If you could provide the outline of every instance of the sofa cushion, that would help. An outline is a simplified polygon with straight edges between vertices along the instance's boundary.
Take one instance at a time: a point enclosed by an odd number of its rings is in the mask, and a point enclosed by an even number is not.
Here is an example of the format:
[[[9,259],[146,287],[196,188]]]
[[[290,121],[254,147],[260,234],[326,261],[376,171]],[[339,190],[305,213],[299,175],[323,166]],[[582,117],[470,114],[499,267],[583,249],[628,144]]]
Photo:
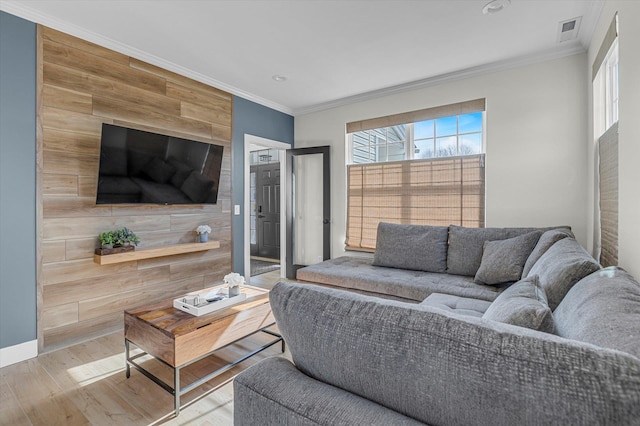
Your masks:
[[[596,262],[576,240],[572,238],[564,238],[554,244],[542,255],[529,272],[528,276],[538,275],[541,286],[545,291],[551,309],[554,311],[570,289],[581,279],[599,269],[600,265]]]
[[[523,235],[503,240],[491,241],[485,241],[484,244],[482,258],[480,266],[475,275],[474,282],[492,285],[508,282],[513,282],[519,280],[522,276],[523,267],[526,261],[541,235],[543,231],[534,231]]]
[[[526,277],[533,266],[539,259],[553,244],[562,239],[568,237],[574,237],[573,233],[569,230],[565,229],[553,229],[545,232],[541,235],[536,245],[532,251],[525,264],[521,275]]]
[[[609,267],[593,273],[579,281],[567,294],[557,308],[554,314],[557,334],[570,339],[574,339],[600,346],[626,352],[640,358],[640,284],[629,274],[621,268]]]
[[[433,293],[424,300],[420,305],[433,307],[458,314],[474,316],[475,317],[481,317],[490,306],[491,302],[471,298],[439,293]]]
[[[489,307],[483,315],[482,318],[518,326],[549,333],[553,333],[554,329],[553,315],[548,305],[546,296],[543,289],[539,286],[538,276],[532,276],[518,282],[503,291]]]
[[[297,279],[386,296],[390,296],[420,302],[433,293],[442,293],[490,301],[494,300],[500,290],[499,288],[474,283],[472,277],[459,276],[437,273],[372,266],[372,259],[348,256],[343,256],[299,269],[297,273]]]
[[[270,292],[271,305],[278,327],[287,343],[294,363],[300,371],[313,378],[343,389],[428,424],[489,424],[502,425],[525,424],[634,424],[640,417],[640,360],[630,355],[545,333],[439,310],[426,306],[386,300],[312,285],[280,282]]]
[[[277,356],[266,359],[242,372],[233,381],[234,426],[278,425],[303,426],[334,425],[392,425],[396,426],[423,425],[421,423],[354,394],[314,379],[301,373],[289,360]]]
[[[373,265],[404,269],[445,273],[447,265],[447,249],[448,227],[438,226],[407,225],[387,223],[379,223],[377,230],[377,244],[373,261]]]

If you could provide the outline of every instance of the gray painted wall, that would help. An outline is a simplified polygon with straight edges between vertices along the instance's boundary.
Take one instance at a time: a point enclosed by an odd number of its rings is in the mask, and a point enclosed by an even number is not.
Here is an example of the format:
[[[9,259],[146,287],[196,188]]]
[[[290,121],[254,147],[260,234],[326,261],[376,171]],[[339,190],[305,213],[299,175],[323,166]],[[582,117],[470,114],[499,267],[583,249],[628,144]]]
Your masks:
[[[232,193],[232,203],[241,205],[241,214],[233,217],[232,223],[233,229],[233,271],[240,273],[244,273],[244,196],[243,192],[244,184],[244,135],[248,134],[289,144],[293,147],[294,137],[294,117],[239,97],[234,96],[233,103],[233,121],[232,156],[233,160]]]
[[[0,349],[36,339],[36,102],[36,24],[0,11]]]

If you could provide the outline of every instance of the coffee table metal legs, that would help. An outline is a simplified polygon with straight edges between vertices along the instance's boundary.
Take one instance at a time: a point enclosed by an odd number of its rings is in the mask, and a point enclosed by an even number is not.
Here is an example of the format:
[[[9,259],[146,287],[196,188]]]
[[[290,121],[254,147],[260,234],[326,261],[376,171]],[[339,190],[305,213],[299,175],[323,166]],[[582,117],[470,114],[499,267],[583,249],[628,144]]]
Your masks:
[[[174,373],[174,382],[172,387],[145,369],[141,365],[136,362],[136,359],[149,354],[141,347],[135,343],[125,338],[126,378],[130,378],[130,368],[132,367],[160,386],[166,391],[174,396],[174,403],[175,415],[178,416],[180,412],[180,396],[203,384],[237,365],[251,357],[276,344],[281,341],[281,351],[285,353],[285,342],[281,335],[275,332],[265,329],[273,325],[266,327],[228,344],[178,367],[175,367],[158,358],[154,358],[171,368]],[[217,351],[259,332],[262,332],[273,336],[276,338],[236,360],[222,367],[182,388],[180,385],[180,370],[194,363],[214,354]],[[134,356],[130,356],[130,346],[131,342],[144,351]]]
[[[175,415],[178,416],[180,411],[180,397],[181,393],[180,384],[180,368],[175,368],[174,371],[174,405]]]

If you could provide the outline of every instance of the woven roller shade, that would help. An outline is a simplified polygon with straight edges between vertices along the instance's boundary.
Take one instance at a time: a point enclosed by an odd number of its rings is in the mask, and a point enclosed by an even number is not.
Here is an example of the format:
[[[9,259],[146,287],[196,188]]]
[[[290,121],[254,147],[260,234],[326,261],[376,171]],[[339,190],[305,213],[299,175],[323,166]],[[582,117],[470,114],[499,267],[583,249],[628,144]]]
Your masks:
[[[347,133],[352,133],[360,131],[368,130],[424,121],[438,118],[485,111],[485,98],[441,106],[376,118],[353,122],[345,124]]]
[[[347,249],[373,251],[376,247],[377,226],[381,221],[402,224],[435,225],[447,226],[452,224],[470,227],[484,227],[485,205],[485,177],[484,154],[478,155],[381,163],[348,165],[348,198],[346,243]]]
[[[595,79],[598,72],[606,56],[618,35],[618,17],[617,13],[616,13],[604,37],[603,41],[595,58],[592,67],[592,79]]]
[[[599,176],[600,210],[601,248],[600,263],[605,267],[610,266],[614,266],[618,264],[618,123],[614,123],[598,140],[599,154]]]

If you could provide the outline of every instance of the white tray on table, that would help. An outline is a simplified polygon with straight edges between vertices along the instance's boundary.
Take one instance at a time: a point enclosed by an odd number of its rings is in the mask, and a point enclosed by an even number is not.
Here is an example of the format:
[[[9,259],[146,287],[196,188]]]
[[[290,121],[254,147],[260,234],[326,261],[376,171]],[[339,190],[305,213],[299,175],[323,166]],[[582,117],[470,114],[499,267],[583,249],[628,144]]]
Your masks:
[[[238,295],[231,297],[228,296],[228,288],[225,286],[218,286],[190,293],[173,301],[174,308],[196,316],[200,316],[209,313],[231,306],[246,300],[247,294],[241,291]],[[222,300],[207,302],[207,299],[211,299],[216,296],[222,296]],[[199,302],[197,305],[193,302]]]

